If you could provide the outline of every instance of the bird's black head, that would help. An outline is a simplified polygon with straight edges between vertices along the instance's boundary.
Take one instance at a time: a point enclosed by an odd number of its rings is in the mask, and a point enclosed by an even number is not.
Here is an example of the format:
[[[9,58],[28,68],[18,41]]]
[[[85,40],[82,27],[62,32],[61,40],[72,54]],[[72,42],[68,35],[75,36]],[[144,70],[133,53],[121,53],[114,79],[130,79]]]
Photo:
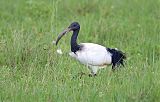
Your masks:
[[[59,41],[62,37],[63,36],[68,32],[73,31],[79,30],[80,28],[80,26],[78,22],[74,22],[72,23],[71,23],[69,27],[59,34],[59,35],[56,41],[56,45],[57,45]]]
[[[73,24],[72,22],[68,28],[71,30],[69,31],[72,31],[79,30],[80,28],[80,26],[78,22],[73,22]]]

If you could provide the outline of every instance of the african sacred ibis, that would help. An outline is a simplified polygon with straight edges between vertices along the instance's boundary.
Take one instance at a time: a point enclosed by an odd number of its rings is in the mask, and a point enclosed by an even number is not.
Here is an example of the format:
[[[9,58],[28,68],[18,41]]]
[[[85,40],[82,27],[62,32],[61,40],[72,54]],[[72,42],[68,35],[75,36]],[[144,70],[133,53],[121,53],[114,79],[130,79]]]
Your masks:
[[[64,35],[68,32],[71,31],[73,31],[73,33],[71,37],[70,46],[71,44],[71,52],[68,54],[72,57],[76,59],[80,62],[85,65],[87,65],[91,72],[90,76],[95,76],[100,68],[103,68],[107,66],[108,65],[112,65],[112,66],[113,71],[117,65],[118,67],[120,64],[124,66],[123,62],[126,57],[124,53],[123,52],[116,49],[107,48],[98,44],[90,43],[85,43],[77,44],[77,40],[78,34],[80,30],[80,26],[78,22],[72,22],[69,27],[61,33],[60,34],[57,39],[56,41],[56,45],[57,45],[59,41],[62,37]]]

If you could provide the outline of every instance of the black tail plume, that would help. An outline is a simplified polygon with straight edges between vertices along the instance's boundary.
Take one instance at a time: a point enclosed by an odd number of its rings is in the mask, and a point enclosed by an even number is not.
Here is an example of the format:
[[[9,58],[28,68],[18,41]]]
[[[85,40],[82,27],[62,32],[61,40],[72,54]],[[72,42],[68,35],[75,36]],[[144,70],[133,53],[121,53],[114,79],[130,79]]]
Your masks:
[[[107,52],[108,50],[112,55],[112,68],[114,71],[115,67],[115,66],[119,66],[120,65],[124,66],[124,61],[126,58],[125,52],[124,54],[123,52],[116,49],[113,49],[107,48]]]

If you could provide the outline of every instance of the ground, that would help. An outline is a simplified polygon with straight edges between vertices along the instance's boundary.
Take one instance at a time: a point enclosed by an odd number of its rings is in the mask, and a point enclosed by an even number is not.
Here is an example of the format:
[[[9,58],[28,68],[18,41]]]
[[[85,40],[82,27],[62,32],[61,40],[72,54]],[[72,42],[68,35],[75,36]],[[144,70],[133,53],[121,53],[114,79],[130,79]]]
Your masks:
[[[0,0],[0,91],[0,101],[5,102],[59,102],[118,102],[156,102],[160,101],[160,53],[160,0],[86,0],[82,1],[78,0],[6,0]],[[127,59],[125,63],[125,67],[121,67],[113,73],[111,73],[111,66],[101,70],[96,77],[92,77],[84,76],[80,79],[79,77],[75,77],[78,73],[83,72],[88,73],[87,68],[71,58],[68,54],[70,50],[70,39],[71,33],[69,33],[58,43],[63,52],[62,56],[56,53],[57,47],[52,44],[52,41],[55,40],[59,33],[67,27],[73,21],[79,22],[81,26],[81,30],[79,35],[78,42],[88,42],[97,43],[106,46],[106,47],[117,48],[125,52],[127,56]]]

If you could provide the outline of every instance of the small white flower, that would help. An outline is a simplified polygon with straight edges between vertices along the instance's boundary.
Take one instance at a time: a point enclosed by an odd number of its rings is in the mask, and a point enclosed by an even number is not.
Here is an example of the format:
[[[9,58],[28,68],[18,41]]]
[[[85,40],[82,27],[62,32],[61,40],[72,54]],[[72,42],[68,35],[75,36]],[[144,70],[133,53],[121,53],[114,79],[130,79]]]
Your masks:
[[[59,47],[57,50],[58,55],[59,54],[63,54],[61,49]]]

